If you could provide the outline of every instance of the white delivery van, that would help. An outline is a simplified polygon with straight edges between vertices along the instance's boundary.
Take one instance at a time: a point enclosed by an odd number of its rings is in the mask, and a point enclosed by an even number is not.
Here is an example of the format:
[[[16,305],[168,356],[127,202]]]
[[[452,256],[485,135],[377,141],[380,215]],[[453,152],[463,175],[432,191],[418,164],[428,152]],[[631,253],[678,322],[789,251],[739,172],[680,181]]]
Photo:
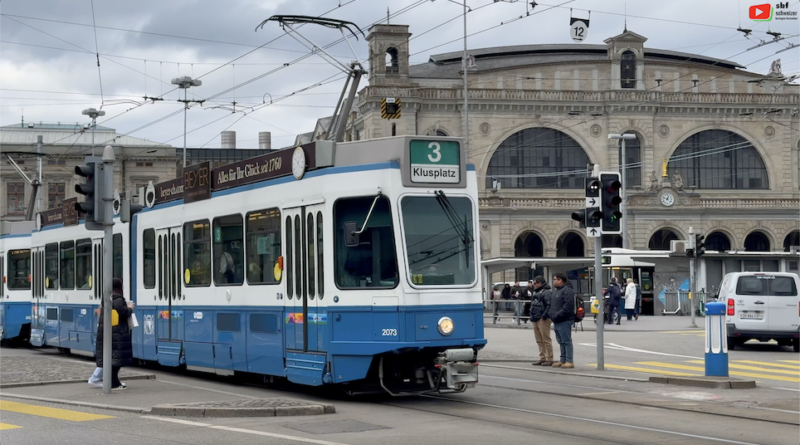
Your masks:
[[[749,340],[756,339],[763,342],[775,339],[780,346],[793,346],[794,352],[800,352],[800,296],[797,291],[800,286],[800,277],[793,273],[763,272],[726,273],[720,286],[718,301],[727,304],[726,323],[729,349],[734,349]]]

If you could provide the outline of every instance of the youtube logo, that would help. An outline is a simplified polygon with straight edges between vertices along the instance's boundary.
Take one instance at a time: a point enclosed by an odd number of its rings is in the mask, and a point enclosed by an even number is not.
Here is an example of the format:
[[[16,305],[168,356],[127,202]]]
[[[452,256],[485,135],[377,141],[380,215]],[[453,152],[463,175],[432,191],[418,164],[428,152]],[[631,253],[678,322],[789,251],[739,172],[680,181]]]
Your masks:
[[[771,4],[761,4],[749,7],[749,18],[753,20],[760,21],[768,21],[772,19],[772,8]]]

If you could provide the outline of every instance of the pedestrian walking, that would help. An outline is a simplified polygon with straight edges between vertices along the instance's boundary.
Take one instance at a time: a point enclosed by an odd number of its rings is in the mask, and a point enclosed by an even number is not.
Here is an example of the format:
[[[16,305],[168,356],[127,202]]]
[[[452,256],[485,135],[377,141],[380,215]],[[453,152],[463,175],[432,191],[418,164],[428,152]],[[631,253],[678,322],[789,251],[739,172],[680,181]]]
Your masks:
[[[636,304],[637,294],[636,286],[633,282],[633,278],[628,278],[624,293],[625,297],[624,307],[626,314],[627,320],[630,321],[633,317]]]
[[[509,301],[511,297],[511,289],[510,284],[506,283],[503,288],[502,293],[502,299],[505,300],[504,305],[504,310],[509,310]]]
[[[522,315],[524,323],[527,324],[530,317],[531,303],[532,298],[534,291],[534,284],[533,280],[529,280],[527,286],[523,292],[522,298],[525,302],[523,306],[523,311]]]
[[[560,361],[552,364],[551,367],[556,367],[569,369],[574,368],[573,357],[573,348],[571,336],[572,332],[572,325],[575,319],[575,293],[571,284],[563,273],[556,273],[553,278],[553,283],[555,290],[551,299],[551,303],[548,314],[553,323],[557,341],[560,348]]]
[[[617,277],[611,277],[609,285],[604,293],[604,297],[608,298],[608,324],[613,324],[614,320],[614,313],[617,312],[617,320],[616,324],[619,325],[621,320],[621,314],[619,310],[621,300],[622,292],[617,282]]]
[[[103,367],[96,367],[94,371],[88,380],[88,384],[97,387],[102,387],[103,381]],[[98,329],[99,327],[99,321],[100,311],[99,307],[94,309],[94,314],[98,319]],[[96,337],[100,335],[99,333],[96,333]]]
[[[533,366],[553,366],[553,353],[551,335],[551,328],[552,322],[549,317],[549,312],[552,295],[551,287],[547,283],[543,276],[537,276],[533,281],[533,291],[531,299],[530,312],[530,319],[532,323],[536,341],[539,349],[539,360],[532,363]]]
[[[499,318],[498,313],[498,305],[500,304],[499,300],[501,299],[502,295],[501,291],[499,286],[494,286],[491,296],[492,304],[493,308],[492,309],[495,323]]]
[[[117,324],[112,326],[112,364],[112,380],[111,384],[112,390],[123,390],[127,388],[119,379],[119,372],[122,367],[131,366],[133,362],[131,328],[128,324],[128,320],[135,305],[131,302],[126,303],[123,294],[123,288],[122,279],[114,278],[112,282],[112,310],[117,312]],[[101,309],[96,344],[96,363],[99,368],[104,367],[103,356],[103,345],[104,341],[103,328],[105,322],[113,322],[104,320],[104,315]]]
[[[634,313],[635,320],[638,320],[640,309],[642,293],[641,288],[637,280],[633,280],[636,287],[636,300],[635,304]]]
[[[511,299],[515,301],[513,302],[514,306],[514,315],[513,313],[515,319],[520,316],[520,306],[519,302],[522,297],[523,288],[520,286],[520,282],[516,281],[511,291]]]

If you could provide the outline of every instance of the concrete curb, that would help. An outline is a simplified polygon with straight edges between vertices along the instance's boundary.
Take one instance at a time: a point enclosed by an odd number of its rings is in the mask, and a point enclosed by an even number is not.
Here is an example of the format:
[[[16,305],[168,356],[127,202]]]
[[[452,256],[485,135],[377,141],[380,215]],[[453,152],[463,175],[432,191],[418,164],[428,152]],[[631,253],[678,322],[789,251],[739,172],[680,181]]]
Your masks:
[[[0,384],[0,389],[17,388],[21,387],[42,386],[56,384],[83,383],[87,382],[86,377],[81,379],[51,381],[29,382],[24,382]],[[126,380],[155,380],[157,375],[151,374],[136,374],[131,376],[121,375],[120,378]]]
[[[561,371],[556,368],[539,367],[538,369],[535,367],[525,368],[510,366],[487,364],[484,365],[482,360],[481,366],[503,369],[521,370],[525,371],[547,373],[557,375],[565,375],[597,378],[646,383],[651,382],[647,379],[631,377],[625,377],[605,375],[590,374],[577,372]]]
[[[146,414],[150,413],[150,409],[146,408],[136,407],[118,406],[105,404],[86,402],[82,402],[59,399],[55,399],[42,397],[8,393],[3,393],[2,397],[16,398],[19,399],[53,403],[76,406],[109,410],[121,411],[142,414]]]
[[[733,379],[725,377],[721,378],[711,378],[707,377],[703,378],[673,377],[660,377],[652,376],[648,380],[653,383],[668,384],[683,386],[710,388],[741,389],[745,389],[756,388],[756,380],[747,380]]]
[[[302,406],[267,407],[257,408],[227,408],[192,406],[168,405],[164,404],[155,406],[148,412],[152,415],[171,417],[212,417],[225,418],[248,417],[279,417],[300,416],[317,415],[335,413],[335,406],[328,404],[313,404]]]

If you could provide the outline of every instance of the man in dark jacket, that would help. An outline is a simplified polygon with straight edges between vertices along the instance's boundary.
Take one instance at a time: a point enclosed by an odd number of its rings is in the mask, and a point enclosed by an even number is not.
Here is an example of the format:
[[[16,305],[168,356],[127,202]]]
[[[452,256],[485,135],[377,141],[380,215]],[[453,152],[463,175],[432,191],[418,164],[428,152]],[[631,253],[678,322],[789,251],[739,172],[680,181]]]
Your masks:
[[[134,304],[126,302],[122,294],[123,290],[122,280],[118,278],[114,278],[112,284],[113,289],[112,296],[112,310],[116,311],[118,315],[118,322],[116,326],[112,326],[112,380],[111,384],[112,390],[125,390],[127,386],[120,382],[119,377],[120,368],[126,366],[131,366],[133,363],[131,329],[128,325],[128,319],[132,312]],[[99,323],[96,341],[96,365],[101,368],[104,366],[103,359],[103,346],[104,338],[103,334],[104,320],[104,315],[102,306],[101,305]]]
[[[560,348],[560,361],[552,364],[552,367],[557,367],[569,369],[574,368],[573,359],[573,348],[571,336],[572,325],[575,319],[575,293],[571,284],[563,273],[556,273],[553,279],[553,283],[556,290],[551,298],[551,302],[548,314],[553,323],[557,341]]]
[[[551,337],[550,332],[552,323],[549,317],[549,310],[551,302],[552,293],[550,287],[542,276],[537,276],[533,282],[533,292],[531,300],[530,315],[530,319],[533,325],[535,337],[539,350],[539,360],[532,363],[532,365],[551,366],[553,363],[553,354]]]
[[[613,324],[614,317],[614,313],[617,312],[617,325],[620,324],[621,315],[619,309],[622,292],[617,282],[616,277],[611,277],[610,283],[604,295],[608,300],[608,324]]]

